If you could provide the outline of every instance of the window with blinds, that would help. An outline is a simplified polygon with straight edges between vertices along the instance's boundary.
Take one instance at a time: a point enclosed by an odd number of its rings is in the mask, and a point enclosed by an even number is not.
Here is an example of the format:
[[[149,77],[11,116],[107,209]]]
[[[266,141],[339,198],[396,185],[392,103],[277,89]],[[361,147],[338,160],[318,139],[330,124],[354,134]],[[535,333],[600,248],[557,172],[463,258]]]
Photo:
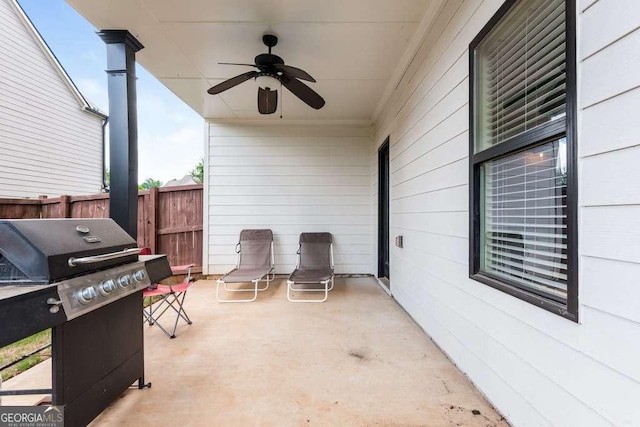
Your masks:
[[[566,29],[564,0],[531,0],[518,2],[491,31],[475,49],[478,68],[478,81],[477,104],[479,115],[476,125],[476,152],[489,148],[554,120],[563,119],[566,112]]]
[[[564,138],[484,163],[482,169],[483,193],[482,197],[481,270],[512,283],[533,293],[561,302],[566,299],[567,285],[567,193],[566,170],[566,142]]]
[[[471,278],[573,320],[577,320],[578,305],[577,268],[577,208],[575,114],[575,9],[575,0],[506,0],[504,4],[470,44],[470,195],[470,236],[469,273]]]

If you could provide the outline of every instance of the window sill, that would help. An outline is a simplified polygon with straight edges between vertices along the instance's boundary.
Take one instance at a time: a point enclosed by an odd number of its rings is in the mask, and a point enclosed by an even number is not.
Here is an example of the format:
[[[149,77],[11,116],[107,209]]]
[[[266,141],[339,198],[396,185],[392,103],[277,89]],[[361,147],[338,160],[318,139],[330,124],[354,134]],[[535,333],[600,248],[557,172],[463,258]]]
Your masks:
[[[565,305],[555,302],[525,291],[521,289],[503,282],[481,273],[476,273],[469,276],[472,280],[477,281],[498,290],[536,306],[572,321],[578,323],[578,318],[577,313],[570,313]]]

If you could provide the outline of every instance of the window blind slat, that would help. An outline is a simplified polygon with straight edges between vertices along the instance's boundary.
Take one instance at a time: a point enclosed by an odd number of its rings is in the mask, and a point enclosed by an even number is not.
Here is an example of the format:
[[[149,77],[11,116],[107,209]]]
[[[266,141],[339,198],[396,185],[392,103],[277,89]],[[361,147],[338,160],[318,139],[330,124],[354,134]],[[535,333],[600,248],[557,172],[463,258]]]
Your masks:
[[[554,19],[554,22],[549,22],[549,27],[543,30],[543,32],[535,34],[533,38],[528,38],[519,40],[519,45],[514,46],[514,50],[508,51],[502,50],[496,54],[494,59],[488,61],[487,66],[489,78],[493,80],[504,78],[509,75],[516,69],[528,63],[540,65],[540,61],[552,51],[556,49],[564,40],[565,23],[564,25],[563,13]],[[506,56],[515,59],[506,66],[503,60]]]
[[[538,110],[542,110],[543,105],[551,99],[556,98],[561,94],[563,100],[566,86],[564,68],[552,79],[534,88],[522,89],[518,89],[518,91],[524,90],[529,92],[522,92],[522,97],[515,99],[515,91],[514,97],[511,101],[509,112],[505,114],[495,115],[489,115],[487,118],[490,123],[494,123],[499,120],[505,121],[515,114],[519,114],[526,108],[533,111]],[[526,102],[531,99],[531,102]],[[534,104],[533,106],[528,104]]]
[[[484,181],[483,190],[482,243],[481,269],[493,274],[503,274],[523,286],[563,289],[567,287],[567,239],[566,184],[564,159],[566,155],[564,140],[558,140],[487,162],[482,166]]]
[[[499,166],[500,168],[504,168],[507,165],[514,165],[517,167],[522,167],[524,166],[519,158],[514,157],[512,158],[503,158]],[[538,155],[543,154],[544,161],[548,161],[548,154],[555,153],[556,147],[548,147],[544,146],[538,148],[537,153]],[[528,163],[531,165],[539,164],[534,162],[535,163]],[[497,170],[497,164],[491,167],[495,167]]]
[[[567,245],[559,243],[552,243],[535,240],[519,239],[507,237],[492,237],[490,236],[486,239],[493,241],[499,241],[503,240],[506,242],[516,243],[511,247],[517,247],[522,245],[526,245],[526,247],[535,247],[539,246],[559,249],[563,250],[567,250]]]
[[[494,51],[488,51],[491,57],[495,55],[498,48],[503,48],[520,41],[519,35],[521,35],[527,23],[522,20],[512,19],[514,20],[508,20],[497,26],[494,30],[494,35],[487,38],[487,41],[495,47]],[[544,18],[544,16],[549,15],[558,7],[557,0],[544,0],[532,9],[530,8],[529,22],[538,22]],[[521,15],[523,11],[528,5],[523,5],[512,10],[514,15]],[[491,39],[500,38],[504,43],[497,43]]]
[[[526,22],[520,19],[506,19],[495,26],[492,32],[487,36],[486,40],[494,46],[496,45],[494,39],[509,40],[515,40],[517,35],[522,33],[522,29]],[[557,0],[545,0],[538,1],[532,6],[524,1],[514,7],[511,11],[512,15],[521,16],[525,10],[529,10],[529,21],[539,21],[544,14],[550,14],[557,6]]]
[[[539,271],[540,272],[547,275],[547,271],[543,268],[548,267],[555,269],[566,271],[566,265],[560,263],[549,261],[531,256],[527,257],[510,252],[504,251],[497,249],[493,249],[488,251],[494,258],[492,258],[498,262],[502,262],[502,259],[510,259],[515,260],[515,266],[523,265],[527,266],[530,264],[537,264],[544,267]],[[519,263],[516,261],[522,261]],[[564,275],[566,279],[566,274],[564,274]]]
[[[512,271],[535,277],[540,280],[544,277],[536,276],[530,273],[543,275],[548,277],[548,279],[545,278],[546,281],[554,283],[554,287],[560,288],[560,286],[557,282],[553,282],[553,279],[557,279],[566,280],[566,274],[557,272],[553,269],[544,269],[516,262],[510,261],[504,258],[494,259],[493,261],[496,266],[496,270],[504,270],[508,269]],[[521,271],[515,270],[513,269],[521,269]]]
[[[539,191],[543,191],[548,192],[552,189],[558,189],[562,190],[564,187],[562,184],[561,186],[544,188],[534,189],[528,189],[517,191],[502,192],[499,194],[489,194],[486,201],[487,205],[493,208],[505,202],[506,201],[500,200],[506,196],[521,195],[520,197],[524,197],[529,201],[532,197],[537,199],[538,198],[530,193]],[[550,180],[557,180],[557,178],[550,178],[543,180],[537,180],[536,183],[538,183]],[[523,184],[514,184],[511,186],[518,186]],[[504,185],[505,188],[510,186]],[[555,198],[558,196],[552,196]]]
[[[487,116],[487,120],[508,116],[512,112],[520,107],[522,102],[530,104],[538,100],[542,96],[543,100],[549,99],[552,92],[562,91],[565,84],[565,66],[562,62],[557,64],[551,64],[544,70],[547,80],[543,81],[532,81],[524,82],[519,86],[514,87],[511,91],[504,87],[498,89],[502,92],[496,96],[497,101],[489,103],[489,107],[493,109]],[[536,111],[536,106],[530,106],[530,111]]]
[[[513,43],[502,44],[497,49],[489,58],[487,65],[490,71],[494,72],[499,69],[502,63],[501,58],[508,56],[515,58],[515,61],[502,68],[507,70],[524,62],[524,60],[532,60],[537,52],[548,50],[550,41],[562,37],[560,30],[565,28],[564,17],[564,7],[558,7],[554,15],[549,17],[538,25],[529,25],[523,32],[527,37],[514,39]],[[525,52],[528,54],[523,58]]]
[[[565,2],[561,0],[531,0],[516,8],[507,20],[496,27],[496,31],[483,40],[478,47],[480,74],[479,106],[481,115],[477,133],[478,137],[477,150],[482,150],[510,139],[553,120],[565,120],[566,110],[566,43]]]
[[[492,86],[499,83],[512,85],[524,80],[523,71],[527,73],[526,77],[535,78],[541,75],[540,71],[544,69],[547,64],[552,63],[557,63],[564,51],[564,27],[560,27],[556,38],[545,41],[544,48],[537,51],[525,50],[519,53],[523,55],[520,59],[516,60],[507,67],[499,67],[487,70],[487,77],[491,89],[501,89]],[[501,86],[509,88],[512,86]]]
[[[567,255],[560,252],[554,251],[545,251],[527,248],[514,246],[510,246],[497,244],[493,244],[492,246],[494,250],[499,249],[503,249],[511,251],[516,251],[521,253],[544,256],[551,258],[555,258],[565,260],[567,259]],[[550,249],[555,249],[551,247]]]
[[[509,223],[501,221],[498,222],[490,223],[492,225],[498,225],[506,229],[513,228],[519,228],[517,229],[524,228],[522,229],[531,228],[540,228],[561,229],[565,229],[567,225],[547,224],[539,224],[513,223]]]
[[[550,201],[567,198],[566,197],[566,195],[562,195],[558,196],[552,196],[541,198],[536,198],[535,201],[536,203],[541,200]],[[522,198],[520,199],[506,200],[502,202],[506,204],[511,203],[530,202],[533,200],[529,198]]]
[[[498,215],[497,218],[499,218],[501,222],[503,219],[510,218],[522,219],[523,218],[549,219],[559,219],[566,218],[566,215],[536,215],[535,217],[524,215]],[[489,219],[492,216],[488,216]]]
[[[518,227],[504,228],[497,229],[494,227],[487,233],[491,235],[504,235],[517,236],[516,240],[526,240],[536,242],[566,244],[566,234],[560,234],[555,230],[550,229],[543,232],[535,231],[525,231]],[[485,240],[488,241],[490,236],[485,235]],[[489,244],[485,250],[491,249]],[[564,231],[563,229],[558,231]]]
[[[564,205],[535,205],[537,206],[523,207],[515,207],[507,208],[499,206],[492,206],[490,210],[498,212],[507,211],[518,211],[535,210],[539,210],[551,208],[558,209],[564,209],[568,206]]]
[[[549,121],[551,117],[564,113],[566,109],[564,102],[562,105],[549,112],[549,114],[545,116],[538,116],[523,123],[519,126],[515,126],[510,129],[499,132],[501,133],[496,132],[494,139],[497,143],[505,141],[518,135],[520,135],[527,131],[531,130]]]
[[[566,289],[560,286],[556,282],[540,277],[523,273],[507,268],[497,268],[492,273],[510,280],[522,282],[522,284],[526,283],[526,286],[531,287],[554,294],[558,296],[565,297]],[[519,278],[522,280],[517,280]]]
[[[559,179],[556,177],[552,177],[542,178],[536,179],[536,177],[530,173],[523,173],[525,174],[514,175],[513,177],[496,180],[497,182],[506,181],[516,181],[512,184],[507,184],[506,182],[502,182],[503,186],[510,193],[500,192],[501,195],[525,192],[528,191],[535,191],[540,189],[549,190],[556,188],[561,188],[563,186],[538,188],[538,184],[544,183],[551,184],[550,181],[556,181]],[[519,179],[522,178],[532,178],[524,184],[515,180]],[[519,188],[519,187],[525,186],[525,190],[518,190],[511,187]],[[550,168],[546,170],[555,170],[555,168]]]

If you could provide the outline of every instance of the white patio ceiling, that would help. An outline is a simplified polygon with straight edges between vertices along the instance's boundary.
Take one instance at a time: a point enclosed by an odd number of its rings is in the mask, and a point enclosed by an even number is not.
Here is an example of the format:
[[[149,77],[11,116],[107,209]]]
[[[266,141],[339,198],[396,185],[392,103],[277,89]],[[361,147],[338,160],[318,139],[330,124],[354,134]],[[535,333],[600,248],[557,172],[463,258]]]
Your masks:
[[[402,74],[404,54],[418,30],[433,0],[328,0],[316,1],[294,0],[130,0],[66,0],[98,29],[127,29],[146,46],[136,57],[140,64],[203,117],[217,119],[278,119],[279,113],[262,117],[257,110],[257,87],[251,80],[214,97],[205,93],[208,88],[224,80],[252,69],[248,67],[223,65],[217,62],[253,63],[254,56],[267,51],[261,40],[264,33],[273,33],[279,37],[279,42],[272,52],[284,58],[286,64],[302,68],[315,77],[318,82],[309,84],[328,102],[322,110],[313,110],[285,89],[280,99],[285,120],[330,120],[371,121],[384,99],[384,95]]]

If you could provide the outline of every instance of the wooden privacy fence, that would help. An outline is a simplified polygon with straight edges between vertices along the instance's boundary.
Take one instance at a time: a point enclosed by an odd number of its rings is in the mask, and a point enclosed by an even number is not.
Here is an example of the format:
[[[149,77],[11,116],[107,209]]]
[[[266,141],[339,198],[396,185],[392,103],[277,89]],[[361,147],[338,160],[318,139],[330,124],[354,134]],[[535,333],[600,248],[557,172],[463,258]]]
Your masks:
[[[193,185],[155,188],[138,192],[138,234],[137,239],[139,247],[149,247],[153,253],[166,253],[171,265],[197,264],[192,271],[199,274],[202,270],[203,220],[203,189],[201,184]],[[80,196],[63,196],[56,198],[28,199],[0,199],[0,218],[9,219],[60,218],[109,218],[109,193]]]

